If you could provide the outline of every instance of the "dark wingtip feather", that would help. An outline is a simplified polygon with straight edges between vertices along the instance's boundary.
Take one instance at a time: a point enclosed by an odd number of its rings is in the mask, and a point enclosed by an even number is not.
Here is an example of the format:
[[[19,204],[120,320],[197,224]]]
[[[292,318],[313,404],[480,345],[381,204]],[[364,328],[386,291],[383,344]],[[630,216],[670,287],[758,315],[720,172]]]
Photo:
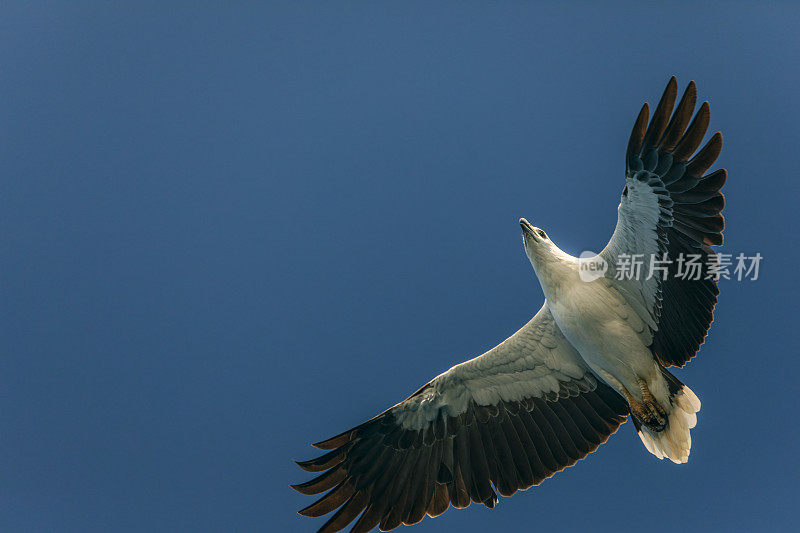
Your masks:
[[[317,472],[325,470],[331,467],[318,466],[317,460],[312,459],[307,461],[301,461],[293,460],[299,467],[305,471],[310,472]]]
[[[660,152],[668,153],[674,149],[684,132],[691,118],[696,102],[697,94],[695,82],[691,81],[687,87],[664,133],[659,148]]]
[[[706,144],[689,162],[686,168],[686,173],[689,175],[699,177],[703,175],[716,160],[721,152],[723,144],[722,136],[720,132],[716,132],[709,140]]]
[[[704,101],[687,130],[675,149],[673,154],[676,160],[681,161],[687,160],[697,149],[701,143],[709,124],[710,116],[710,106],[708,101]]]
[[[705,182],[712,186],[715,190],[719,190],[723,187],[726,182],[727,178],[727,170],[723,168],[715,171],[708,175],[703,178],[702,182]]]
[[[352,434],[354,430],[349,430],[340,434],[325,440],[312,444],[316,448],[324,450],[331,450],[339,447],[343,445],[352,440]]]
[[[339,465],[313,479],[303,483],[289,486],[304,495],[311,495],[320,493],[330,489],[345,479],[347,474],[344,468]]]
[[[645,135],[641,152],[646,153],[656,146],[660,140],[667,126],[677,95],[677,79],[672,75],[658,103]]]
[[[696,84],[694,80],[690,80],[684,93],[684,97],[688,98],[692,104],[692,110],[696,104],[697,94],[697,89]]]
[[[303,516],[310,517],[318,517],[329,513],[341,506],[351,498],[356,491],[352,484],[348,482],[343,482],[327,493],[318,500],[305,508],[297,512]]]
[[[634,155],[638,155],[641,149],[642,144],[649,116],[649,105],[645,101],[638,115],[630,136],[627,152],[629,156]]]
[[[317,494],[318,492],[307,490],[304,486],[304,484],[290,484],[289,487],[301,494],[306,495],[310,495]]]
[[[346,445],[346,446],[335,449],[317,458],[304,461],[293,460],[300,468],[308,472],[320,472],[331,468],[342,461],[344,459],[346,452],[352,445]]]

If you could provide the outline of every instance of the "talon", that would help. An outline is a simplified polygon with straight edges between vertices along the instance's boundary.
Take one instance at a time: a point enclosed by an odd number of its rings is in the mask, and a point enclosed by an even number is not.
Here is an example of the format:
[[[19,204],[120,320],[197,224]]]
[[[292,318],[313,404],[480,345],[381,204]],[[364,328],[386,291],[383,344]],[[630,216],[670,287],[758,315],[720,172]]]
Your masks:
[[[651,430],[658,432],[662,431],[667,426],[667,416],[665,411],[652,395],[645,381],[640,379],[638,381],[641,391],[643,401],[639,402],[625,389],[624,394],[630,406],[632,415],[635,417]]]

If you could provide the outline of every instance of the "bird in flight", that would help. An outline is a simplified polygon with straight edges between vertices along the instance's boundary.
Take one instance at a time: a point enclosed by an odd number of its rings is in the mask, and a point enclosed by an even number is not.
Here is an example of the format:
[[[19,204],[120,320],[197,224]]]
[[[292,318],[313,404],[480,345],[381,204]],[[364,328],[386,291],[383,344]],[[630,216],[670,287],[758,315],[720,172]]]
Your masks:
[[[725,169],[705,174],[721,152],[722,136],[716,132],[698,152],[709,123],[709,104],[705,101],[694,115],[697,93],[694,82],[690,82],[676,107],[677,81],[672,76],[650,120],[646,102],[635,121],[625,156],[625,175],[616,228],[607,246],[591,259],[576,258],[559,249],[544,231],[521,219],[523,246],[546,297],[543,306],[527,324],[490,351],[450,368],[403,401],[356,427],[313,445],[328,452],[315,459],[297,463],[304,470],[321,474],[309,481],[291,487],[303,494],[327,494],[298,513],[314,518],[336,511],[319,531],[339,531],[357,519],[351,531],[366,532],[377,526],[384,531],[439,515],[450,507],[463,508],[474,502],[493,508],[500,494],[506,497],[535,485],[593,452],[630,417],[646,449],[656,457],[686,463],[701,401],[666,368],[681,367],[695,355],[708,333],[719,292],[714,274],[717,257],[711,246],[722,245]],[[656,275],[625,275],[625,257],[657,258],[664,268]],[[699,269],[694,276],[681,275],[682,256],[691,256]],[[586,276],[582,269],[587,263],[598,266],[594,276]]]

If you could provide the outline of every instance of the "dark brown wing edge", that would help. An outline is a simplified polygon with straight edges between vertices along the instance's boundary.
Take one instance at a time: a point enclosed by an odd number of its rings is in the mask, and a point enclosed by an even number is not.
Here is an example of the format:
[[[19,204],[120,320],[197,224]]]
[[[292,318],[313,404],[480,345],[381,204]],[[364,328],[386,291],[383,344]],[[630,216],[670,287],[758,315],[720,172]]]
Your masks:
[[[339,531],[360,516],[351,531],[366,532],[378,525],[382,532],[419,522],[426,516],[438,516],[450,507],[463,508],[474,502],[493,508],[498,500],[496,491],[505,497],[538,484],[592,452],[609,438],[626,419],[629,407],[620,395],[589,374],[581,380],[562,384],[560,393],[482,407],[472,402],[463,414],[451,418],[442,408],[435,420],[421,430],[403,429],[390,410],[355,428],[314,445],[329,452],[320,457],[297,464],[306,471],[323,473],[312,480],[291,487],[303,494],[317,494],[328,491],[321,499],[300,511],[301,515],[315,517],[336,511],[319,531]]]
[[[703,103],[691,121],[697,98],[695,82],[690,82],[673,114],[677,91],[677,80],[672,76],[647,127],[647,103],[642,109],[632,132],[626,155],[626,175],[630,176],[643,169],[660,177],[673,203],[672,207],[673,223],[666,231],[668,258],[673,261],[669,266],[667,279],[662,282],[660,314],[652,348],[663,366],[683,366],[696,354],[708,333],[719,292],[716,280],[708,265],[717,264],[717,257],[711,247],[723,244],[724,217],[721,213],[725,203],[721,189],[727,177],[726,171],[722,169],[703,175],[716,160],[722,148],[722,135],[718,132],[711,137],[703,148],[697,151],[708,128],[710,114],[708,101]],[[682,253],[685,257],[696,254],[700,256],[701,265],[699,279],[678,279],[678,258]]]

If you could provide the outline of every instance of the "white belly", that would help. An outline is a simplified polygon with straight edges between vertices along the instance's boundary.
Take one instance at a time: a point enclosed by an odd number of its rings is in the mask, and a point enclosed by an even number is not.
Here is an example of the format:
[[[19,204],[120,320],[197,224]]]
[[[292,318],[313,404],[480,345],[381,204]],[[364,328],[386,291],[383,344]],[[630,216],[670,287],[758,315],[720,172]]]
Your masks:
[[[575,347],[589,367],[608,384],[619,391],[620,384],[637,397],[640,393],[637,379],[643,379],[648,382],[657,377],[659,372],[649,348],[642,342],[641,336],[627,320],[609,304],[616,297],[601,283],[582,283],[561,292],[558,299],[554,301],[548,300],[548,304],[557,324],[567,339]]]

